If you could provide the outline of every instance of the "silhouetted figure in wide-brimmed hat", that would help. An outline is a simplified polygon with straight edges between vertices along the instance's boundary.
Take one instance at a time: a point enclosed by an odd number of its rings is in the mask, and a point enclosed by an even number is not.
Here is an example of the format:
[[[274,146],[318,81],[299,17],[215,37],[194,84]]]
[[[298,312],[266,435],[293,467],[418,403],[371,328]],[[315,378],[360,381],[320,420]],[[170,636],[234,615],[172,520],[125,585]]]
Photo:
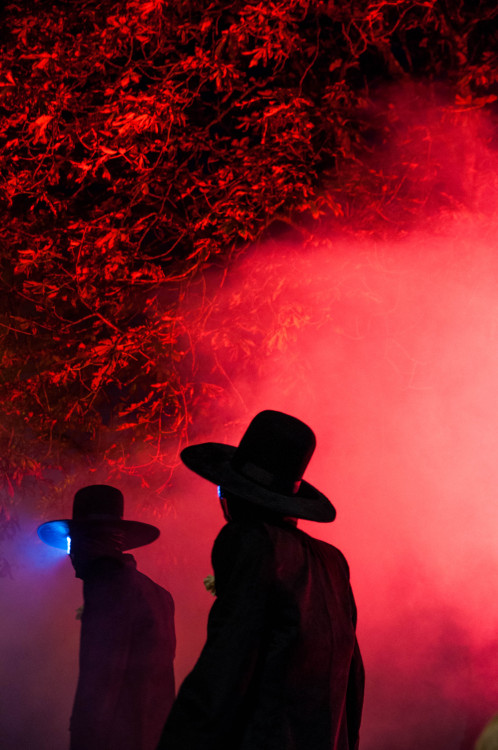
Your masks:
[[[53,520],[38,527],[38,535],[47,544],[68,550],[77,576],[83,579],[84,606],[81,618],[79,677],[70,725],[70,750],[154,750],[174,698],[173,662],[175,651],[174,606],[170,593],[138,571],[133,557],[123,551],[151,543],[160,535],[156,527],[137,521],[123,520],[123,497],[119,489],[106,485],[92,485],[81,489],[75,494],[72,519]]]
[[[334,521],[335,511],[327,497],[301,478],[315,448],[315,434],[302,422],[281,412],[263,411],[252,420],[238,447],[217,443],[206,443],[185,448],[180,457],[188,467],[217,486],[227,523],[215,541],[212,554],[216,599],[209,616],[207,641],[196,664],[183,683],[164,730],[158,750],[355,750],[358,746],[364,682],[363,667],[355,633],[356,611],[350,585],[347,561],[338,549],[297,529],[296,518],[325,522]]]

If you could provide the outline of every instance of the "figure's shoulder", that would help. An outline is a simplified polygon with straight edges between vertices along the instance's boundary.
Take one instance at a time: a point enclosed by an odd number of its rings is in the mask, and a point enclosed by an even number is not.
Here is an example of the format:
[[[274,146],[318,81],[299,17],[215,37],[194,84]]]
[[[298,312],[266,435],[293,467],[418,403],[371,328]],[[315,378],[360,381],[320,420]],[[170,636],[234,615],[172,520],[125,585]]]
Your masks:
[[[328,542],[314,537],[301,530],[299,530],[303,537],[307,540],[307,544],[316,550],[321,556],[334,562],[341,567],[349,577],[349,566],[345,556],[338,548]]]
[[[169,591],[144,573],[136,569],[127,572],[127,597],[130,602],[134,602],[142,607],[144,611],[163,612],[165,617],[173,615],[175,608],[173,597]]]
[[[137,569],[131,574],[135,586],[142,589],[147,589],[156,592],[158,596],[161,596],[166,599],[172,599],[170,592],[161,585],[144,573]]]

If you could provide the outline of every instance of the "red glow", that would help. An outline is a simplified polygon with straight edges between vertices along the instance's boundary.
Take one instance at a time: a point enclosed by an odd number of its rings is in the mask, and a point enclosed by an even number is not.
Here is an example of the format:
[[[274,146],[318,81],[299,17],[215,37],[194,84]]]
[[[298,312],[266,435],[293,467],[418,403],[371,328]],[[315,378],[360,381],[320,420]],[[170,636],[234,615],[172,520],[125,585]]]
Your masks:
[[[498,368],[498,261],[495,247],[498,162],[482,120],[470,118],[446,134],[447,148],[437,110],[421,117],[420,132],[430,133],[432,148],[437,145],[443,183],[457,185],[472,198],[472,208],[448,211],[394,240],[362,232],[328,235],[326,231],[305,247],[299,241],[275,241],[256,248],[235,266],[211,302],[212,314],[196,332],[203,375],[209,374],[214,394],[209,426],[194,422],[192,439],[219,439],[237,442],[250,417],[262,408],[276,408],[294,414],[314,427],[319,443],[307,477],[333,499],[339,519],[329,526],[309,525],[311,532],[339,546],[349,559],[359,608],[359,632],[367,668],[367,693],[361,746],[366,750],[434,750],[449,747],[470,748],[482,725],[498,706],[498,666],[495,658],[498,609],[494,595],[498,582],[498,503],[498,417],[494,407]],[[197,481],[194,490],[214,506],[211,488]],[[418,157],[428,145],[424,135],[419,144]],[[387,161],[399,154],[396,142]],[[225,426],[213,429],[214,417]]]
[[[34,2],[32,14],[10,2],[0,72],[3,125],[0,141],[6,203],[0,226],[2,277],[0,472],[4,492],[22,502],[21,527],[12,540],[2,534],[0,639],[6,646],[2,721],[12,747],[67,748],[67,726],[76,679],[81,589],[65,557],[50,557],[33,532],[52,510],[69,510],[71,491],[61,482],[53,492],[54,466],[63,465],[71,482],[82,485],[109,471],[127,494],[129,517],[159,515],[157,489],[167,488],[162,540],[137,556],[142,569],[173,592],[177,606],[179,683],[202,646],[210,597],[203,588],[212,540],[222,522],[213,487],[178,470],[168,486],[180,442],[205,439],[237,441],[253,413],[268,407],[291,412],[314,427],[319,443],[307,477],[331,497],[339,510],[336,524],[311,530],[341,547],[350,561],[367,671],[367,691],[362,750],[469,750],[481,725],[498,707],[496,570],[498,424],[496,414],[498,287],[495,131],[496,70],[493,34],[497,4],[410,2],[243,4],[224,28],[224,4],[167,3],[134,1],[96,13],[92,3],[75,6]],[[280,224],[293,240],[267,240],[233,263],[244,244]],[[50,493],[25,481],[26,496],[13,489],[14,481],[48,474]]]
[[[217,403],[219,427],[196,421],[196,439],[238,441],[249,417],[264,407],[283,409],[303,419],[315,428],[318,445],[306,477],[331,497],[338,511],[337,521],[329,526],[309,524],[309,530],[342,548],[350,563],[359,612],[359,634],[367,668],[367,687],[362,746],[366,750],[435,750],[448,747],[467,748],[498,703],[495,654],[498,610],[494,594],[497,583],[497,485],[498,420],[494,406],[497,379],[498,261],[494,250],[495,217],[455,216],[429,232],[415,232],[400,242],[382,243],[365,238],[334,239],[334,255],[325,237],[320,248],[299,254],[284,246],[257,250],[234,270],[218,300],[219,313],[229,315],[236,301],[247,329],[254,323],[252,315],[242,315],[255,301],[242,290],[272,286],[277,294],[272,313],[282,324],[279,341],[288,341],[284,351],[277,345],[264,357],[255,352],[246,368],[231,359],[231,346],[242,335],[238,325],[215,329],[225,347],[216,354],[228,379]],[[179,682],[193,663],[203,642],[210,599],[202,580],[210,572],[209,549],[222,520],[214,487],[182,469],[177,472],[159,542],[140,553],[141,568],[169,588],[176,599],[179,649],[176,665]],[[43,664],[77,649],[77,623],[67,614],[81,604],[79,588],[68,566],[51,573],[24,568],[36,578],[37,590],[67,588],[47,638],[65,637],[56,654],[37,656]],[[61,733],[69,708],[60,697],[71,691],[71,675],[65,675],[66,688],[53,697],[54,737]],[[40,598],[29,603],[34,629],[46,613]],[[10,643],[24,642],[27,630],[11,631]],[[24,612],[16,598],[16,611]]]
[[[338,509],[338,521],[327,527],[310,525],[311,532],[341,547],[349,559],[359,608],[359,632],[367,668],[367,698],[362,747],[369,749],[468,747],[480,726],[498,705],[496,650],[498,607],[493,593],[498,583],[497,504],[498,417],[494,408],[498,366],[496,347],[498,311],[498,262],[494,249],[495,217],[455,216],[428,232],[416,232],[395,244],[356,238],[323,240],[321,247],[304,255],[286,247],[260,248],[235,270],[219,300],[220,315],[237,311],[234,327],[216,327],[217,356],[227,378],[227,420],[237,415],[240,426],[209,432],[205,438],[237,441],[249,416],[266,407],[291,412],[314,427],[319,444],[307,476],[329,495]],[[272,288],[275,292],[275,309],[266,313],[281,325],[264,333],[263,343],[274,348],[264,358],[262,341],[242,367],[230,360],[233,348],[252,333],[254,295]],[[210,487],[196,484],[196,492],[210,496]]]

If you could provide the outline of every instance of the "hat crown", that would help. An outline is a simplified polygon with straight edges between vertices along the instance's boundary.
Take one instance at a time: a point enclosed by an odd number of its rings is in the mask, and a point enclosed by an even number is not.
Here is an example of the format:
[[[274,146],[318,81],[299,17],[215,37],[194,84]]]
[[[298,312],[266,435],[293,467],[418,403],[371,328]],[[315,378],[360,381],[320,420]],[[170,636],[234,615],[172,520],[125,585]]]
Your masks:
[[[281,412],[270,410],[265,410],[256,415],[247,429],[234,453],[231,462],[233,469],[263,486],[282,493],[295,494],[298,490],[301,479],[315,449],[316,439],[310,427],[298,419]]]
[[[73,507],[73,515],[71,519],[59,519],[41,524],[38,528],[38,535],[43,542],[60,549],[67,549],[67,536],[72,536],[74,532],[81,531],[96,533],[103,531],[112,533],[116,530],[122,532],[124,540],[123,549],[130,549],[151,543],[158,537],[160,532],[158,528],[150,524],[139,521],[123,520],[124,508],[124,499],[120,490],[109,485],[89,485],[78,490],[74,496]]]
[[[73,506],[73,521],[101,520],[122,520],[124,512],[124,500],[123,495],[120,490],[109,485],[91,485],[82,488],[77,491],[74,497]]]
[[[214,442],[209,442],[188,446],[181,451],[181,459],[186,466],[204,478],[220,486],[222,490],[266,508],[281,515],[323,522],[333,521],[336,515],[335,508],[326,497],[302,477],[315,448],[316,440],[312,429],[298,419],[282,412],[266,410],[256,415],[249,425],[238,446]]]

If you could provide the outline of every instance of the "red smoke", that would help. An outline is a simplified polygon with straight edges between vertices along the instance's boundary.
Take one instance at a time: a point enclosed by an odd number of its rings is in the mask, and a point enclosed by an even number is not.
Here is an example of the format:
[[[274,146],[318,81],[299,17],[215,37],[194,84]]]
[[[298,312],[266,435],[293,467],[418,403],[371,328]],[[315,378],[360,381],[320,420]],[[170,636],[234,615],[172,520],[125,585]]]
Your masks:
[[[197,373],[198,383],[212,382],[217,389],[218,428],[206,432],[200,416],[193,414],[195,439],[238,441],[248,420],[262,408],[282,409],[306,421],[316,431],[318,446],[305,477],[330,497],[339,514],[332,525],[302,524],[313,534],[336,544],[348,557],[359,613],[359,635],[367,671],[367,688],[361,750],[413,750],[470,749],[482,723],[498,708],[498,597],[498,459],[498,288],[496,157],[488,139],[466,126],[444,134],[433,124],[432,152],[441,143],[439,166],[444,191],[457,183],[462,204],[391,240],[359,233],[326,231],[310,247],[283,241],[253,249],[233,268],[213,300],[213,314],[196,340],[204,342]],[[6,750],[34,746],[42,750],[58,750],[67,746],[67,726],[75,678],[78,625],[72,614],[80,602],[80,588],[67,559],[55,563],[33,534],[38,520],[23,521],[24,535],[10,550],[18,565],[13,578],[0,581],[4,595],[2,642],[8,644],[2,703],[8,707]],[[176,600],[178,640],[177,681],[181,681],[196,658],[203,641],[210,598],[201,581],[210,570],[209,550],[222,521],[214,487],[180,468],[171,493],[172,512],[160,522],[162,535],[158,543],[137,553],[140,568],[171,590]],[[396,144],[383,156],[391,166],[396,158]],[[127,496],[127,516],[134,516],[133,497]],[[424,134],[419,149],[428,147]]]
[[[365,749],[466,747],[484,719],[498,708],[497,667],[495,659],[498,608],[494,595],[497,581],[498,481],[498,414],[494,408],[498,368],[496,341],[498,313],[498,264],[493,241],[493,221],[482,217],[455,216],[435,231],[414,233],[403,241],[389,244],[361,240],[338,243],[325,239],[323,247],[303,257],[281,249],[271,258],[267,251],[260,281],[263,285],[273,264],[286,274],[274,279],[287,287],[282,295],[297,309],[305,307],[308,315],[289,353],[273,357],[271,378],[262,383],[233,381],[251,414],[267,406],[291,412],[314,427],[319,444],[307,476],[332,498],[338,509],[338,519],[332,526],[310,526],[311,532],[341,547],[350,561],[359,610],[359,630],[368,676],[363,743]],[[240,274],[253,274],[254,262],[249,259]],[[330,301],[326,315],[322,305],[328,294]]]

